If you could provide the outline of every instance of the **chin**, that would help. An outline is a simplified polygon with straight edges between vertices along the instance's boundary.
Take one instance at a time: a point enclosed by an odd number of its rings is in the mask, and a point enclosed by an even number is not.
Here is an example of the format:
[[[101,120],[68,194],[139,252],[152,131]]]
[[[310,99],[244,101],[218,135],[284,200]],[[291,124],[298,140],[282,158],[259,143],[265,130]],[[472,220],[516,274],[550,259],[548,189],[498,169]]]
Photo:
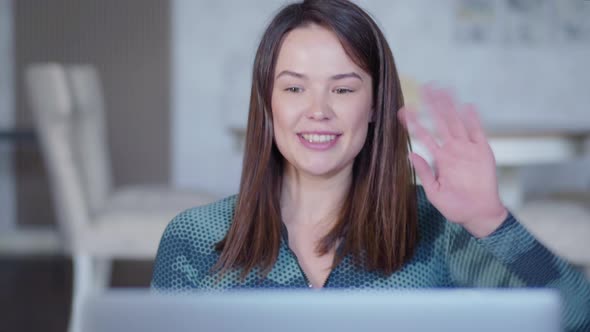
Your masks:
[[[341,165],[335,164],[329,164],[325,162],[319,163],[319,162],[312,165],[306,165],[298,168],[299,171],[306,174],[319,177],[328,177],[336,174],[346,167]]]
[[[331,169],[327,170],[323,169],[312,169],[314,170],[302,169],[301,172],[311,176],[318,177],[328,177],[336,173],[335,170]]]

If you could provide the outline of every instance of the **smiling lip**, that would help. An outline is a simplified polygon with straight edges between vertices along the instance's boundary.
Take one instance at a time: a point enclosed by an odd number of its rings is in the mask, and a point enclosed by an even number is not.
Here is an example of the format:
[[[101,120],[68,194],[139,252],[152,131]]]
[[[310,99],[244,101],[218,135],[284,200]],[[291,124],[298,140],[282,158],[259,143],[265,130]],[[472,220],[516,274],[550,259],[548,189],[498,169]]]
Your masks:
[[[334,132],[322,131],[314,131],[312,132],[302,132],[297,134],[300,142],[306,147],[312,150],[319,151],[324,151],[329,149],[335,146],[339,140],[339,138],[342,134]],[[337,136],[333,140],[326,142],[310,142],[303,137],[303,135],[332,135]]]

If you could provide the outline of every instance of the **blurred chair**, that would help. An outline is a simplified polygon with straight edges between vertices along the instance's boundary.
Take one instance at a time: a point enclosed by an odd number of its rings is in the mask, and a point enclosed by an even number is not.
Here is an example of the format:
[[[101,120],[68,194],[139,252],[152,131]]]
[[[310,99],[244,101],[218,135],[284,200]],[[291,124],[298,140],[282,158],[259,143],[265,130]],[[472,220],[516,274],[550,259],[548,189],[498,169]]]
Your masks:
[[[514,212],[520,221],[539,241],[556,254],[567,260],[584,271],[588,280],[590,279],[590,182],[576,190],[567,192],[562,189],[529,200],[520,208]],[[580,162],[588,165],[589,173],[590,171],[590,135],[583,142],[583,156]],[[590,181],[590,174],[580,174],[580,178],[584,181]]]
[[[128,186],[120,188],[113,187],[105,124],[102,93],[98,74],[92,66],[73,66],[66,68],[59,64],[33,64],[26,69],[26,85],[34,120],[47,170],[61,238],[66,252],[73,256],[73,295],[69,331],[79,331],[80,317],[80,307],[86,294],[109,287],[112,259],[128,259],[149,260],[155,257],[160,238],[167,223],[178,213],[184,209],[214,201],[214,197],[210,194],[174,190],[165,185]]]

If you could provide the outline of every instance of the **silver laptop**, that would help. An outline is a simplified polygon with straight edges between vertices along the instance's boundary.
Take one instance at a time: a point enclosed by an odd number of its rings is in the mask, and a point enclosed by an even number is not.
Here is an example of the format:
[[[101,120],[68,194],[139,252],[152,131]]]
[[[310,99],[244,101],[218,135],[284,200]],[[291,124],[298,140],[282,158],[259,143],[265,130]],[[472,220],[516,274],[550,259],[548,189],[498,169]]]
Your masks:
[[[144,332],[247,331],[282,331],[286,332],[331,331],[345,332],[350,331],[449,331],[556,332],[561,330],[559,294],[550,290],[514,289],[510,290],[476,289],[453,290],[347,291],[247,291],[182,295],[166,295],[137,290],[114,290],[89,297],[83,307],[83,332],[140,331]]]

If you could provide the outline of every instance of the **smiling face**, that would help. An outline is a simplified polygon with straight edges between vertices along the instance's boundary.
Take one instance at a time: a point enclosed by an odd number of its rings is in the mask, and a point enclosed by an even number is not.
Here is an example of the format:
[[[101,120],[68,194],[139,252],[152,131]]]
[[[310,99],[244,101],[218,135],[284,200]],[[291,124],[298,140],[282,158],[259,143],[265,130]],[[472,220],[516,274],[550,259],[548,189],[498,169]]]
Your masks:
[[[273,116],[274,138],[280,152],[287,162],[288,167],[293,167],[299,172],[314,176],[330,177],[343,171],[350,171],[355,158],[363,147],[372,115],[372,80],[369,74],[359,67],[346,53],[338,38],[331,30],[315,24],[310,24],[293,30],[286,35],[279,52],[275,69],[271,104]]]

